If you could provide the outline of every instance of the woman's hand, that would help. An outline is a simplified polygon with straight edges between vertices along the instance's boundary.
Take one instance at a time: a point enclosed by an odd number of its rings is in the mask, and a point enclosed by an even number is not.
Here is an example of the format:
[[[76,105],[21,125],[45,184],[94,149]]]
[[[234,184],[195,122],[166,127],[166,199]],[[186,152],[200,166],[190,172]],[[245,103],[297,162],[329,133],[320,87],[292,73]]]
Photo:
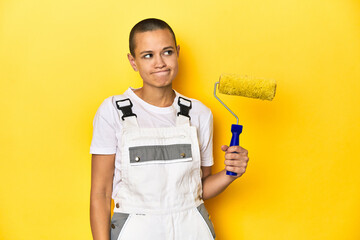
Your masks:
[[[221,148],[225,153],[225,159],[224,163],[225,165],[225,169],[228,171],[234,172],[238,175],[232,177],[237,178],[241,176],[245,173],[249,159],[248,155],[248,151],[240,146],[234,146],[228,147],[227,145],[223,145]]]

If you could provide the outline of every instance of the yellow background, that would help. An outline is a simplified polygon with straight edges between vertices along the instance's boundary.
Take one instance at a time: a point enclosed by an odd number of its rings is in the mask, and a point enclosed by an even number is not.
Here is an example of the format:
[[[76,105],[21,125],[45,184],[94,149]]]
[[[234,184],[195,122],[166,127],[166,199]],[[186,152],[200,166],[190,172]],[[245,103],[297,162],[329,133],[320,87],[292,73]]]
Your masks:
[[[255,240],[266,239],[360,239],[358,228],[360,220],[360,155],[359,151],[360,89],[360,2],[356,0],[270,0],[175,1],[153,0],[124,1],[64,0],[1,0],[0,5],[0,107],[1,111],[0,164],[0,239],[12,240],[29,239],[90,239],[89,213],[90,161],[89,147],[92,134],[92,121],[99,104],[109,96],[122,93],[128,86],[139,87],[141,82],[138,75],[131,68],[127,61],[129,31],[136,22],[148,17],[157,17],[165,20],[173,27],[181,47],[180,58],[180,72],[174,86],[180,93],[200,100],[213,110],[215,135],[215,172],[223,168],[223,155],[219,147],[230,142],[230,126],[235,120],[212,96],[214,83],[222,72],[245,74],[277,80],[278,85],[276,97],[272,102],[230,96],[222,98],[239,116],[244,129],[240,142],[249,152],[250,160],[247,173],[219,196],[206,202],[220,240],[235,239]]]

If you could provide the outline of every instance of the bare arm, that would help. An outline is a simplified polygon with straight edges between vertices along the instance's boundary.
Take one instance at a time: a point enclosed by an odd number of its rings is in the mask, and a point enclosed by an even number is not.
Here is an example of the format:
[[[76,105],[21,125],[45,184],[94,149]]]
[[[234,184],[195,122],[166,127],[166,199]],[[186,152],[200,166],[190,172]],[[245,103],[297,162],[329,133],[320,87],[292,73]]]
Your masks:
[[[243,148],[238,146],[228,147],[224,145],[221,149],[226,152],[225,155],[225,169],[213,175],[212,175],[211,171],[211,167],[202,167],[203,177],[202,175],[203,195],[204,200],[212,198],[216,196],[226,189],[234,180],[238,178],[245,173],[248,161],[249,161],[248,154],[247,150]],[[230,176],[226,175],[226,170],[231,171],[237,173],[237,176]]]
[[[90,204],[90,218],[91,228],[94,240],[109,240],[110,236],[110,228],[111,206],[111,202],[112,186],[114,170],[115,154],[109,155],[101,155],[93,154],[92,157],[91,187]]]

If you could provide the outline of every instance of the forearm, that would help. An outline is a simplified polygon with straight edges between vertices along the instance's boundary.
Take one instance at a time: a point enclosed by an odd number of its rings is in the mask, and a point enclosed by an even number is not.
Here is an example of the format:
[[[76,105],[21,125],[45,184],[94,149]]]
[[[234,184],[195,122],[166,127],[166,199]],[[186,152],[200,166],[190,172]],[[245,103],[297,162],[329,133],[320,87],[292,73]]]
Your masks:
[[[90,205],[90,219],[91,227],[93,238],[95,240],[109,240],[110,238],[110,229],[111,207],[111,196],[99,195],[92,194],[91,196]]]
[[[91,228],[94,240],[109,240],[110,236],[110,229],[111,207],[112,183],[114,170],[115,154],[109,155],[100,155],[92,154],[92,172],[91,183],[90,206],[90,220]]]
[[[226,175],[226,170],[224,170],[212,175],[211,175],[203,179],[202,186],[203,184],[203,198],[204,200],[212,198],[216,196],[225,190],[236,178],[231,176]]]
[[[213,175],[211,173],[211,167],[202,167],[203,177],[202,181],[203,187],[203,199],[208,199],[212,198],[216,196],[226,189],[233,181],[241,176],[245,173],[249,159],[247,150],[239,146],[235,146],[229,147],[224,144],[221,148],[225,153],[225,169]],[[232,176],[226,175],[226,171],[230,171],[236,173],[236,176]]]

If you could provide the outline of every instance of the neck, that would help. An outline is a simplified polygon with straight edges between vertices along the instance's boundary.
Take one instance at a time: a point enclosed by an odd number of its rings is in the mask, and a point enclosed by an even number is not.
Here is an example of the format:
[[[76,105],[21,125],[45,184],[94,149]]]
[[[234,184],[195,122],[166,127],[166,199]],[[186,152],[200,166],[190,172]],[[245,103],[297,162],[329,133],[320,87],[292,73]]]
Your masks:
[[[146,102],[152,105],[159,107],[168,107],[172,105],[175,97],[176,95],[171,86],[164,88],[156,88],[148,89],[147,87],[143,86],[142,88],[138,89],[137,89],[133,92],[140,98]]]

